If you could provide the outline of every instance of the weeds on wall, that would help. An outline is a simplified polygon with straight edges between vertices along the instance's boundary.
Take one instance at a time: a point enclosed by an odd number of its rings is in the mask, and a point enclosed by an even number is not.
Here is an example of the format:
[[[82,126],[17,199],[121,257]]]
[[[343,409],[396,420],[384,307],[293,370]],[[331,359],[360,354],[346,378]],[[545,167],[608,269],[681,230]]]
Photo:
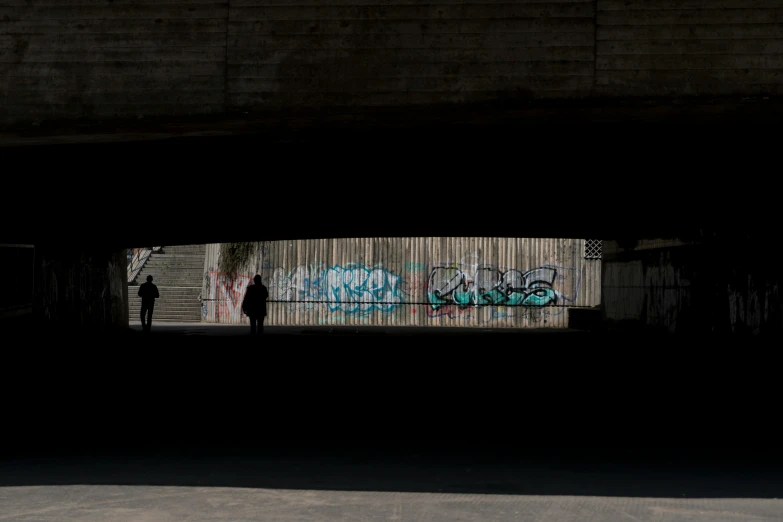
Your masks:
[[[257,247],[257,242],[238,242],[234,243],[220,243],[220,253],[218,259],[219,270],[233,278],[243,270],[253,259],[256,253]]]

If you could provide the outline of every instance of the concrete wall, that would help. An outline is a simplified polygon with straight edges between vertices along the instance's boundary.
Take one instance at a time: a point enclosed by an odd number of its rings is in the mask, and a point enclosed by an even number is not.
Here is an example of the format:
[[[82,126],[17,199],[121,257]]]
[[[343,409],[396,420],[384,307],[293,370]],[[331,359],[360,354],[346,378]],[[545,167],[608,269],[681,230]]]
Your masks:
[[[359,107],[420,105],[482,101],[676,95],[781,93],[783,65],[781,40],[783,9],[777,0],[541,0],[440,0],[424,4],[411,0],[277,0],[230,0],[221,3],[208,0],[82,0],[3,0],[0,4],[0,91],[3,95],[0,124],[48,119],[190,115],[300,107],[350,106]]]
[[[267,321],[268,325],[358,325],[502,327],[566,327],[570,309],[597,306],[600,302],[601,259],[584,259],[584,239],[476,238],[420,238],[368,238],[259,242],[247,263],[234,278],[221,269],[220,244],[208,244],[202,292],[204,322],[246,324],[248,319],[241,314],[241,301],[253,276],[258,272],[270,292]]]
[[[4,326],[27,321],[31,318],[34,286],[34,268],[35,250],[33,245],[17,244],[0,244],[0,274],[4,274],[5,278],[0,293],[0,325]]]
[[[590,0],[543,1],[441,0],[422,4],[413,0],[384,1],[380,0],[288,0],[276,3],[263,0],[232,0],[229,28],[229,105],[252,109],[274,106],[379,105],[429,104],[537,97],[575,97],[588,95],[593,85],[594,37],[594,2]]]
[[[612,96],[642,96],[745,95],[780,94],[783,89],[783,4],[777,0],[597,0],[596,94]]]
[[[82,0],[0,0],[0,91],[3,95],[0,122],[69,118],[137,117],[144,115],[200,114],[224,111],[226,44],[228,4],[205,0]]]
[[[672,240],[619,242],[604,241],[603,279],[602,288],[604,317],[608,329],[616,331],[646,329],[669,333],[698,334],[780,335],[783,331],[783,309],[780,298],[779,253],[769,238],[752,241],[738,238],[727,238],[719,241],[710,240],[686,243]]]
[[[41,328],[54,330],[73,329],[86,329],[97,331],[128,328],[127,266],[126,250],[108,253],[97,249],[93,251],[63,248],[51,249],[44,246],[37,246],[35,260],[33,319]]]

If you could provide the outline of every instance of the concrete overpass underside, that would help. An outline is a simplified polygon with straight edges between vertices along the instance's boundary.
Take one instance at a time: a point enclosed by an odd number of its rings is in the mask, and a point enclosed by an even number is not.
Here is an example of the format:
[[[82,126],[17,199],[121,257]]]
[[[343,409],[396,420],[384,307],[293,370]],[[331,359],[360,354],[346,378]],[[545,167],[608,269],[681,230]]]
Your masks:
[[[299,450],[298,437],[350,444],[351,437],[434,438],[440,444],[454,435],[537,446],[562,436],[562,446],[682,445],[759,447],[778,406],[778,369],[765,354],[748,348],[748,338],[781,339],[779,143],[783,118],[779,0],[673,1],[454,2],[277,2],[81,2],[26,0],[3,6],[0,46],[0,155],[4,182],[0,207],[0,323],[6,368],[3,451],[96,450],[102,445],[158,443],[181,449],[200,441],[259,444],[265,435],[281,435]],[[410,342],[280,336],[263,346],[153,337],[151,343],[114,341],[129,327],[125,248],[142,246],[313,238],[379,236],[603,238],[600,327],[594,336],[476,336]],[[98,477],[80,468],[79,483]],[[673,496],[686,494],[668,480]]]
[[[604,238],[603,323],[608,328],[652,329],[672,333],[739,333],[778,335],[781,329],[777,243],[778,192],[772,182],[777,124],[736,111],[732,117],[674,117],[657,122],[639,121],[639,109],[627,109],[623,119],[579,119],[562,107],[546,109],[559,121],[529,112],[467,124],[454,117],[441,121],[419,119],[394,125],[378,117],[374,126],[363,122],[336,124],[321,117],[295,129],[280,123],[261,130],[259,123],[223,136],[197,136],[183,132],[167,139],[130,139],[113,143],[102,133],[64,139],[39,133],[30,143],[4,147],[3,154],[15,168],[5,188],[3,244],[35,244],[35,303],[69,294],[68,285],[89,281],[93,314],[69,306],[36,310],[37,320],[72,323],[98,328],[126,326],[123,296],[124,274],[124,249],[140,246],[311,238],[429,236]]]
[[[504,109],[495,105],[407,111],[298,112],[196,121],[164,119],[142,123],[125,120],[0,133],[3,156],[10,168],[5,191],[3,242],[12,243],[109,244],[121,248],[147,244],[183,244],[266,239],[405,235],[479,235],[544,237],[663,238],[700,239],[725,235],[769,239],[776,229],[777,192],[769,172],[776,163],[777,140],[783,105],[756,100],[720,99],[709,102],[658,100],[629,103],[550,104]],[[241,201],[256,199],[263,211],[256,220],[243,218]],[[106,234],[115,219],[124,225]]]

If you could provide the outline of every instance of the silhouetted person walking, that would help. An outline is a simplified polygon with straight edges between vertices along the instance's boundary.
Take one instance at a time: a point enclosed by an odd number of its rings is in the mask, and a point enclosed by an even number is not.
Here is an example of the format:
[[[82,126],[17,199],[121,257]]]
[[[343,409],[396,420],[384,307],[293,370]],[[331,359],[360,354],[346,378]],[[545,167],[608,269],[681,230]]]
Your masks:
[[[251,335],[259,335],[263,334],[265,316],[267,315],[266,305],[268,297],[268,292],[267,287],[263,285],[260,274],[254,276],[252,285],[248,286],[245,296],[242,303],[242,311],[250,318]]]
[[[152,283],[153,278],[151,274],[146,277],[147,282],[139,285],[138,296],[142,298],[141,309],[141,321],[143,330],[147,332],[150,331],[155,299],[160,297],[157,286]]]

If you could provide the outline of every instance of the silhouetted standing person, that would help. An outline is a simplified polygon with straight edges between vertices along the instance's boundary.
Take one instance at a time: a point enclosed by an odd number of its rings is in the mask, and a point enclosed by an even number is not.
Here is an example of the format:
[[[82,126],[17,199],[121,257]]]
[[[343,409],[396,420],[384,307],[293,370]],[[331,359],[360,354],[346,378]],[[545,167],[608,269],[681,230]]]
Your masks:
[[[142,298],[141,309],[141,321],[143,330],[147,332],[150,331],[153,312],[154,309],[155,299],[160,298],[157,286],[152,283],[153,278],[151,274],[146,277],[147,282],[139,285],[138,296]]]
[[[250,318],[251,335],[259,335],[263,334],[264,322],[267,312],[266,305],[268,297],[268,291],[266,286],[262,282],[261,276],[257,274],[253,280],[254,284],[248,286],[245,296],[242,303],[242,310]]]

